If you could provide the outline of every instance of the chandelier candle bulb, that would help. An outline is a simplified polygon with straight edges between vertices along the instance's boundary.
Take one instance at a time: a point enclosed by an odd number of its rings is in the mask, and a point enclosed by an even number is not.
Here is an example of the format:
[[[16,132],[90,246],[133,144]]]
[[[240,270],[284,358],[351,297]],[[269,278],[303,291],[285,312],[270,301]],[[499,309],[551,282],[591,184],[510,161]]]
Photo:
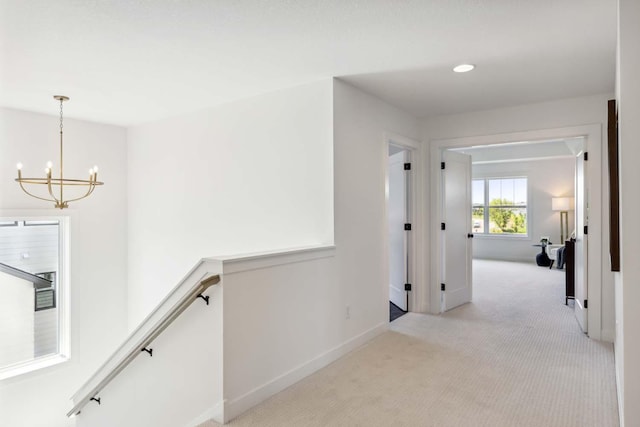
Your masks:
[[[19,171],[23,168],[23,164],[19,162],[16,166],[18,171]]]

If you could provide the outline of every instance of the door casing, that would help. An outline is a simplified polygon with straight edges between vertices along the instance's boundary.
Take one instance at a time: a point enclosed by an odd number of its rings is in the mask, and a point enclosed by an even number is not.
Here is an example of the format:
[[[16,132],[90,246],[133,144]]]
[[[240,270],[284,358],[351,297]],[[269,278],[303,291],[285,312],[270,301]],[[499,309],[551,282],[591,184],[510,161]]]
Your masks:
[[[587,271],[586,270],[589,300],[588,319],[590,337],[598,340],[603,339],[602,308],[603,281],[602,228],[602,124],[587,125],[481,136],[441,139],[430,141],[430,151],[423,153],[430,166],[429,185],[431,190],[429,219],[424,222],[429,224],[423,237],[423,242],[428,242],[430,254],[430,268],[428,289],[425,293],[429,299],[426,303],[430,313],[436,314],[441,312],[440,301],[440,279],[442,272],[441,250],[443,245],[440,231],[442,198],[440,164],[443,150],[470,146],[487,145],[525,141],[539,141],[566,138],[584,137],[586,149],[590,156],[586,164],[588,184],[588,198],[592,204],[589,214],[589,245]],[[604,331],[606,340],[612,339],[612,331]]]

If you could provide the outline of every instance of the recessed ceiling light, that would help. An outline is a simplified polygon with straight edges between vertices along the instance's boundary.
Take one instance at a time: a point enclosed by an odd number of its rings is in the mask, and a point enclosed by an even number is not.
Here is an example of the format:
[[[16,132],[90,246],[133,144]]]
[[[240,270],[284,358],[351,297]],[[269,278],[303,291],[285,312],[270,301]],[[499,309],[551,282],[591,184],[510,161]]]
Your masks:
[[[463,73],[471,71],[475,68],[475,65],[469,64],[460,64],[453,68],[453,71],[457,73]]]

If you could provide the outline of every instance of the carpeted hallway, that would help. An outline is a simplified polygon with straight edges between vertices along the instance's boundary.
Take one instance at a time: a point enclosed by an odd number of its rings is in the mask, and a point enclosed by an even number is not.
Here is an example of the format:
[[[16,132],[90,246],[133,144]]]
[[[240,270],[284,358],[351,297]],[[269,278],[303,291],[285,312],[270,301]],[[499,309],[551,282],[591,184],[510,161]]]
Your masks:
[[[230,423],[235,426],[427,426],[610,427],[618,426],[613,349],[611,344],[592,341],[582,333],[573,316],[572,308],[564,305],[564,272],[528,264],[493,261],[474,261],[474,302],[437,316],[410,313],[394,321],[387,332],[327,367],[259,405]],[[211,421],[202,426],[217,426]]]

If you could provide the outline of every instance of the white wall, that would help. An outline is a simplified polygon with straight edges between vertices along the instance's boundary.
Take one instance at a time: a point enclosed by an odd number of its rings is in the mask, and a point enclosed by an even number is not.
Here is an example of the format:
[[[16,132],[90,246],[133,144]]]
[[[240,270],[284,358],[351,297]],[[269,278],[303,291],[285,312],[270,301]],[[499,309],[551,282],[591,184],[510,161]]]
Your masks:
[[[275,92],[187,115],[135,127],[129,131],[129,210],[129,328],[134,327],[177,282],[198,259],[211,255],[241,253],[333,242],[332,83],[327,80]]]
[[[344,284],[336,278],[334,248],[320,247],[301,252],[294,251],[280,255],[225,261],[223,265],[224,331],[224,374],[225,420],[232,419],[247,409],[310,374],[372,338],[386,328],[386,324],[376,323],[362,334],[350,335],[346,332],[352,319],[346,319],[343,302]]]
[[[616,336],[616,364],[618,371],[618,383],[621,400],[621,418],[625,426],[637,426],[640,419],[640,316],[638,305],[640,298],[640,263],[637,258],[640,251],[640,227],[638,227],[638,212],[640,212],[640,193],[637,186],[640,181],[640,169],[637,163],[640,153],[638,138],[640,134],[640,79],[640,51],[637,44],[640,39],[640,28],[637,24],[640,19],[640,3],[635,0],[619,0],[618,80],[619,140],[621,239],[621,271],[616,280],[617,325]]]
[[[541,236],[549,236],[554,244],[560,244],[560,227],[559,212],[551,211],[551,198],[561,196],[573,196],[574,192],[575,166],[575,160],[567,158],[534,161],[484,164],[473,165],[473,178],[510,177],[528,177],[528,238],[514,238],[495,236],[484,236],[476,234],[473,243],[473,258],[510,260],[514,261],[535,262],[535,255],[541,250],[530,245],[538,244]],[[574,219],[573,212],[569,212],[569,233],[574,229]]]
[[[32,359],[34,355],[34,288],[33,283],[17,278],[0,271],[0,367]]]
[[[15,182],[17,161],[24,163],[23,171],[39,175],[47,161],[57,159],[59,117],[0,108],[0,215],[21,213],[71,214],[71,360],[39,371],[0,381],[0,425],[16,427],[56,427],[73,425],[73,421],[66,418],[66,412],[70,407],[69,397],[125,335],[126,327],[126,133],[123,128],[69,119],[65,119],[65,169],[70,176],[85,176],[89,166],[99,164],[105,185],[87,199],[73,204],[69,210],[52,212],[52,205],[24,195]],[[72,112],[73,98],[65,111]],[[38,410],[33,410],[34,402],[38,402]]]
[[[597,124],[602,126],[602,141],[606,141],[607,109],[607,100],[613,98],[612,94],[597,95],[491,110],[427,118],[422,121],[422,139],[426,142],[443,139],[477,136],[496,135],[510,133]],[[602,232],[602,293],[601,298],[602,338],[606,340],[614,340],[614,307],[613,276],[610,271],[609,260],[608,216],[608,192],[607,159],[605,148],[602,153],[601,163],[603,172],[602,181],[602,200],[592,201],[592,209],[600,209],[603,227]],[[425,235],[427,243],[431,237],[428,229]],[[425,158],[430,161],[428,157],[429,153],[425,153]]]
[[[358,335],[346,336],[345,329],[350,320],[345,318],[341,296],[344,285],[335,276],[335,249],[329,246],[203,260],[168,297],[148,321],[140,326],[102,370],[84,386],[76,398],[76,404],[88,394],[132,348],[136,349],[141,337],[204,277],[219,274],[222,281],[204,292],[210,297],[210,306],[197,299],[159,336],[147,347],[153,348],[153,358],[143,353],[99,393],[104,402],[99,406],[91,402],[83,407],[78,418],[78,426],[98,427],[151,425],[161,427],[194,426],[212,418],[218,421],[230,420],[251,407],[352,350],[386,329],[386,321]]]
[[[130,313],[136,319],[145,314],[180,278],[198,257],[215,251],[232,252],[285,245],[303,246],[306,241],[333,240],[333,213],[335,208],[335,238],[337,247],[331,255],[303,262],[297,258],[271,269],[254,265],[235,275],[239,267],[224,268],[224,406],[227,419],[310,373],[385,329],[388,322],[387,282],[383,267],[386,256],[383,243],[386,230],[385,204],[386,132],[415,138],[419,133],[416,119],[340,81],[319,83],[273,93],[200,113],[134,128],[130,133],[130,267]],[[113,387],[123,390],[137,385],[137,374],[114,381]],[[165,173],[158,188],[149,181],[156,170]],[[182,191],[192,177],[198,182],[192,192]],[[167,193],[178,196],[180,203],[164,203]],[[124,411],[111,420],[129,422]],[[84,422],[97,410],[89,406]],[[181,134],[179,149],[170,151]],[[127,398],[118,398],[126,408]],[[141,368],[147,376],[151,368]]]
[[[223,292],[221,283],[210,287],[202,293],[210,297],[208,306],[202,299],[196,299],[158,336],[147,347],[152,350],[152,356],[142,352],[99,393],[101,404],[90,401],[80,409],[81,413],[76,418],[78,427],[135,427],[142,426],[165,427],[195,427],[223,410],[222,330],[223,326]],[[104,354],[110,358],[78,391],[74,398],[74,404],[78,404],[126,358],[131,350],[139,351],[139,343],[168,312],[195,288],[197,288],[203,278],[222,273],[221,263],[204,261],[193,266],[190,273],[154,311],[153,315],[129,336],[113,354]],[[203,419],[193,421],[203,413],[209,415]]]
[[[385,133],[392,133],[416,139],[419,133],[417,120],[408,114],[339,80],[335,80],[334,94],[335,235],[337,275],[342,293],[335,303],[350,306],[352,318],[341,326],[345,337],[355,336],[382,322],[388,322],[388,270],[384,267],[388,262],[385,246],[387,227],[385,185],[385,173],[388,155]]]

